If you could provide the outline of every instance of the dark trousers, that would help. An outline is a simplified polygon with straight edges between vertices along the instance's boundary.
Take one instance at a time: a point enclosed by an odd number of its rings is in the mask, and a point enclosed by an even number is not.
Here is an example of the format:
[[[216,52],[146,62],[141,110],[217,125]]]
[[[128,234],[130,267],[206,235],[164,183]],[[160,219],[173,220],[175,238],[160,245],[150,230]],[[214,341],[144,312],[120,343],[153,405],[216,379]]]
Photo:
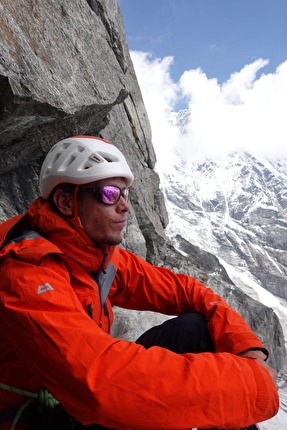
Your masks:
[[[214,352],[214,346],[208,331],[205,317],[201,314],[195,313],[187,313],[175,318],[170,319],[164,322],[163,324],[153,327],[139,337],[136,343],[140,344],[147,348],[154,346],[159,346],[170,350],[179,354],[189,352],[193,353],[204,352]]]
[[[197,313],[188,313],[168,320],[161,324],[150,329],[138,338],[136,343],[140,344],[147,348],[154,346],[159,346],[170,350],[180,354],[188,352],[196,353],[201,352],[214,351],[214,346],[207,328],[206,318],[202,315]],[[100,425],[94,424],[85,426],[79,423],[69,416],[59,404],[58,406],[48,413],[36,426],[29,430],[35,430],[41,428],[41,430],[49,430],[52,428],[58,428],[62,430],[107,430],[107,428]]]

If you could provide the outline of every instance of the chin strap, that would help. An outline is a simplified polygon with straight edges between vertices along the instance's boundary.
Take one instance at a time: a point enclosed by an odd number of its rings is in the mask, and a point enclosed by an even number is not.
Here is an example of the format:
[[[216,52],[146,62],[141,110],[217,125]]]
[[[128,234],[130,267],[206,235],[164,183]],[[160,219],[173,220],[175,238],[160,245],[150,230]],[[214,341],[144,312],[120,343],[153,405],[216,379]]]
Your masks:
[[[73,218],[79,218],[80,224],[81,222],[81,221],[78,214],[78,207],[77,198],[79,189],[79,185],[76,185],[74,189],[73,198]]]
[[[67,218],[67,220],[75,229],[85,241],[89,243],[94,245],[93,243],[86,233],[84,229],[80,218],[78,212],[78,203],[77,198],[79,189],[79,185],[76,185],[74,189],[73,198],[73,217],[71,218]]]

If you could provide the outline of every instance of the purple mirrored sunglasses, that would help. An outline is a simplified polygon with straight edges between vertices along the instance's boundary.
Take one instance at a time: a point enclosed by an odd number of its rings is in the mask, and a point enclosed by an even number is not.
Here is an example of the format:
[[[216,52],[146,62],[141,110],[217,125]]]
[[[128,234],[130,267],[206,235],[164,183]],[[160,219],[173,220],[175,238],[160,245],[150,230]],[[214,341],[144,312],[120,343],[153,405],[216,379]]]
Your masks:
[[[119,200],[121,196],[126,200],[124,201],[128,201],[129,190],[127,187],[121,188],[117,186],[113,185],[104,185],[99,187],[81,188],[81,191],[88,192],[92,194],[96,200],[101,202],[107,205],[115,205]]]

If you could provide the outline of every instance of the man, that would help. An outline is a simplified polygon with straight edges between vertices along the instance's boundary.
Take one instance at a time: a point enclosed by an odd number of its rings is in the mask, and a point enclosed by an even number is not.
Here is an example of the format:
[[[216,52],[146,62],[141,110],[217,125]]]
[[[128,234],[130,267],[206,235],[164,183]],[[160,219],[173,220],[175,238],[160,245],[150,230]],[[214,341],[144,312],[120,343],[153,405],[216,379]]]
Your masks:
[[[40,185],[41,197],[33,202],[26,213],[7,221],[0,228],[1,257],[0,272],[0,368],[2,429],[9,428],[15,412],[24,403],[26,393],[36,393],[45,388],[59,403],[54,412],[49,412],[43,421],[32,405],[22,413],[18,428],[49,428],[51,416],[53,425],[62,428],[83,428],[88,425],[92,428],[141,429],[239,428],[265,420],[275,415],[278,409],[278,396],[276,388],[276,372],[265,363],[268,353],[261,342],[239,315],[217,295],[190,276],[173,274],[169,269],[155,267],[133,254],[116,246],[121,242],[129,210],[128,195],[133,176],[122,153],[112,144],[96,137],[78,136],[59,141],[47,155],[40,172]],[[109,333],[113,320],[112,305],[130,309],[155,311],[176,317],[146,332],[136,343],[113,338]],[[21,394],[13,388],[26,391]],[[67,421],[60,424],[63,415]]]

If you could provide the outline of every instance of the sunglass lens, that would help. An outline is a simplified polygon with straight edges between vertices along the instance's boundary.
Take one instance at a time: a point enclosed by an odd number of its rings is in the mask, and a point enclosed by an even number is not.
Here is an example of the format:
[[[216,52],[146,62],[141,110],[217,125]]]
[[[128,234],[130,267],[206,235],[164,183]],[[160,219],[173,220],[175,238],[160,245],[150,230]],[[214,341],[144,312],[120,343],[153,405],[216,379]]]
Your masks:
[[[101,189],[101,196],[103,203],[108,204],[115,204],[119,199],[121,191],[120,188],[113,186],[112,186],[106,185],[108,186],[103,186]]]
[[[124,188],[123,191],[123,195],[122,193],[123,196],[126,201],[128,200],[129,193],[129,189],[128,188]]]

